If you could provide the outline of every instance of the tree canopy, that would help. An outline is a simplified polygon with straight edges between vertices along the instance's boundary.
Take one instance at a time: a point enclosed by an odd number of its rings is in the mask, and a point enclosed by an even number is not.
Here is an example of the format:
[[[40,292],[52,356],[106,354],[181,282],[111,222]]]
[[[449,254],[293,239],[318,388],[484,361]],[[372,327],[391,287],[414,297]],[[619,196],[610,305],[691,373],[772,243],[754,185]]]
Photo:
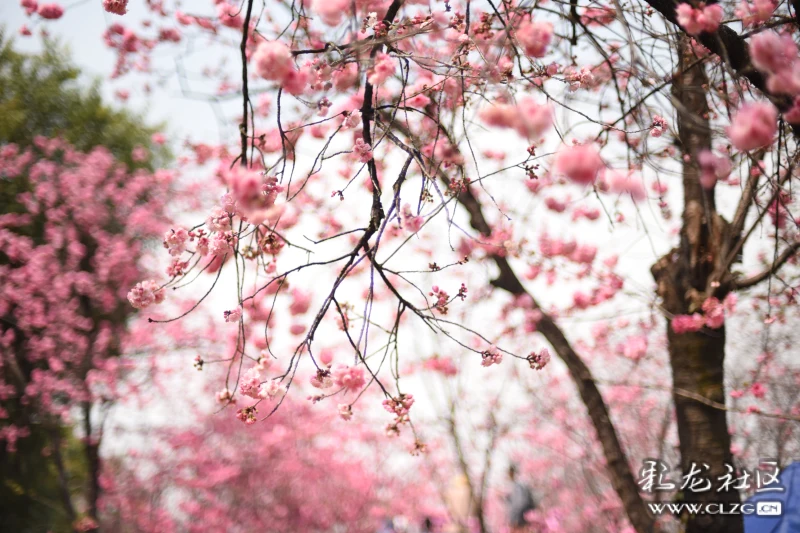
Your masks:
[[[133,313],[119,287],[143,274],[137,261],[146,242],[159,234],[155,227],[164,221],[159,211],[171,182],[169,173],[154,174],[151,167],[168,159],[168,151],[151,140],[156,130],[129,113],[115,110],[102,102],[96,85],[87,89],[80,84],[79,72],[49,40],[41,56],[17,53],[10,42],[0,40],[0,204],[0,331],[2,358],[0,409],[0,431],[6,444],[0,450],[0,529],[19,532],[72,531],[79,514],[90,516],[97,500],[99,425],[93,405],[113,402],[114,394],[92,392],[97,380],[114,380],[118,372],[108,363],[122,351],[127,321]],[[154,215],[150,223],[135,222],[135,216]],[[88,502],[87,509],[75,509],[74,500]],[[31,308],[37,309],[38,317],[31,317]]]

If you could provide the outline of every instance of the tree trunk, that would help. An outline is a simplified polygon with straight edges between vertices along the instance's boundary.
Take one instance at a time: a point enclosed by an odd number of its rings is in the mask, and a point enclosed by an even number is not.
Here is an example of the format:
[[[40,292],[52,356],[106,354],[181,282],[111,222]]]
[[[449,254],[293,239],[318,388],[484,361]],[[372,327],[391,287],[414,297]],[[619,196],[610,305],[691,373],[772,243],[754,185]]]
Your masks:
[[[705,463],[710,467],[709,475],[713,481],[725,472],[724,463],[732,464],[726,412],[683,396],[673,395],[675,406],[681,457],[682,470],[685,475],[694,463],[701,470]],[[668,333],[669,351],[675,389],[692,392],[724,405],[723,368],[725,352],[725,340],[724,327],[711,333],[704,331],[677,335],[669,329]],[[688,518],[686,533],[739,533],[743,531],[742,516],[695,515]],[[704,493],[684,491],[682,500],[688,502],[716,502],[728,504],[741,501],[738,492],[734,490],[716,492],[716,488]]]
[[[99,444],[93,434],[93,428],[91,418],[92,403],[86,401],[83,406],[85,440],[84,444],[87,464],[87,511],[90,518],[97,522],[98,518],[98,502],[101,490],[99,476],[100,478],[100,467]]]
[[[715,268],[724,260],[722,248],[728,237],[729,224],[716,213],[713,188],[705,189],[700,186],[696,157],[699,151],[711,148],[711,133],[708,120],[709,110],[706,95],[708,80],[703,65],[697,63],[687,37],[681,37],[678,44],[680,67],[673,89],[678,118],[679,142],[683,157],[683,178],[684,206],[680,245],[658,261],[652,269],[663,308],[672,316],[700,312],[703,301],[709,296],[706,292],[709,279]],[[680,447],[682,474],[688,474],[693,465],[715,484],[707,492],[684,490],[680,496],[682,501],[693,503],[719,502],[728,503],[741,501],[737,491],[716,492],[716,477],[726,472],[724,464],[732,462],[726,412],[687,397],[686,393],[721,404],[725,403],[724,384],[725,332],[723,328],[676,334],[667,322],[668,349],[673,377],[674,399]],[[740,533],[744,530],[741,516],[693,514],[686,517],[686,533]]]

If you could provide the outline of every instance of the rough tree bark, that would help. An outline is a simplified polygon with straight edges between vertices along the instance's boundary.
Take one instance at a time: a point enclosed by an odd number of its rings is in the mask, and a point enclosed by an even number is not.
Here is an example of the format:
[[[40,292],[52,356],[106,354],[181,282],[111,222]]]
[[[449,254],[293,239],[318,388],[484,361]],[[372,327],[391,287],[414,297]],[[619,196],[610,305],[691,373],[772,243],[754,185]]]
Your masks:
[[[684,158],[682,168],[684,203],[680,243],[651,268],[657,284],[657,293],[668,316],[695,313],[708,296],[709,279],[726,259],[726,244],[730,239],[729,224],[715,211],[714,190],[701,187],[695,157],[699,151],[711,148],[711,131],[709,127],[709,108],[706,96],[708,81],[704,65],[696,63],[688,37],[680,36],[677,46],[680,63],[673,90],[678,119],[679,145]],[[704,328],[699,332],[676,334],[667,319],[667,340],[674,388],[696,394],[719,404],[725,404],[724,384],[725,330]],[[702,473],[713,479],[725,472],[724,463],[732,463],[726,411],[709,406],[683,395],[673,394],[680,445],[682,472],[687,474],[694,463],[701,469],[705,463],[711,470]],[[743,531],[741,515],[692,515],[686,517],[686,533],[739,533]],[[738,502],[741,498],[736,490],[718,492],[715,488],[707,492],[683,491],[682,500],[688,502]],[[714,296],[725,296],[717,291]]]

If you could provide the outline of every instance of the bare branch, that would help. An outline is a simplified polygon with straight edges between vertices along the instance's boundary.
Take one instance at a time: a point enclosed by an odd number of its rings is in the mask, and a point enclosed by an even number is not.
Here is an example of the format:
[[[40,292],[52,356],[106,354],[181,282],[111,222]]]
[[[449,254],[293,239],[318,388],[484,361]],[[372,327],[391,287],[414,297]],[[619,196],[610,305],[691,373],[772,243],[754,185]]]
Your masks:
[[[789,246],[778,256],[770,267],[755,275],[741,280],[733,280],[733,289],[744,289],[749,288],[767,279],[773,275],[790,259],[794,257],[800,247],[800,243],[794,243]]]

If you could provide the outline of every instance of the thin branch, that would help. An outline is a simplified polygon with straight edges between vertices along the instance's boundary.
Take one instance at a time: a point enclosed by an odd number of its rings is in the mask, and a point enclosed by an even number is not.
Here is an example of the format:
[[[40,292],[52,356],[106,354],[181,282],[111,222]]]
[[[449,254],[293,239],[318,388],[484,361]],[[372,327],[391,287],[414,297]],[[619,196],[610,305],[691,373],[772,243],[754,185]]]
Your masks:
[[[734,280],[732,284],[734,289],[744,289],[749,288],[767,279],[773,275],[790,259],[794,257],[800,247],[800,241],[789,246],[778,256],[770,267],[759,273],[750,277],[740,280]]]

